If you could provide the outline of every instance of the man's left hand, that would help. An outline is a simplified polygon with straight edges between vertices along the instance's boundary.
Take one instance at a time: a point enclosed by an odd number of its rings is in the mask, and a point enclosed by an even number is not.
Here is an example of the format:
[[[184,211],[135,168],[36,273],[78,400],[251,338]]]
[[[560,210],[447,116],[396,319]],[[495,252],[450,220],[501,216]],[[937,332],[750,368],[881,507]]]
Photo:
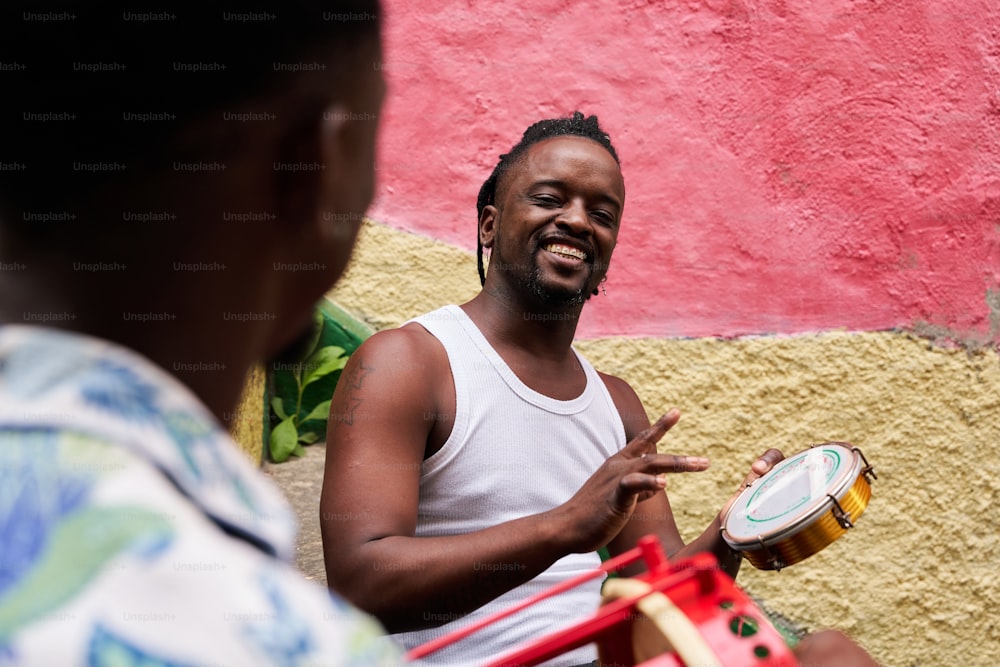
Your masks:
[[[725,504],[720,514],[720,519],[724,520],[728,512],[737,498],[743,491],[754,483],[758,479],[769,471],[779,462],[784,459],[783,453],[779,449],[771,448],[766,451],[752,463],[750,471],[744,479],[739,488]]]

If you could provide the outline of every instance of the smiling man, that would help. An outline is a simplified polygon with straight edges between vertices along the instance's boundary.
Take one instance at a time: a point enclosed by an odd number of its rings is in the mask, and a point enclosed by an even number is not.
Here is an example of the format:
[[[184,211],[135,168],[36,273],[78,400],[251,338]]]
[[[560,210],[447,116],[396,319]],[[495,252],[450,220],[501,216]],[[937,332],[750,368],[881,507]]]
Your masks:
[[[705,470],[707,458],[658,454],[656,443],[680,418],[673,409],[651,425],[640,401],[626,381],[597,371],[571,347],[581,310],[603,281],[617,241],[626,194],[616,151],[594,117],[574,116],[535,123],[501,160],[479,194],[479,246],[491,252],[488,271],[479,266],[484,289],[466,304],[441,308],[397,329],[375,334],[354,353],[332,400],[321,517],[329,584],[381,619],[406,647],[415,646],[600,564],[595,550],[607,546],[612,555],[630,549],[643,534],[657,534],[671,557],[711,550],[732,575],[741,561],[720,539],[718,518],[690,545],[681,541],[664,488],[667,473]],[[524,641],[567,625],[598,605],[599,581],[548,601],[434,655],[434,664],[474,664],[501,654]],[[746,482],[767,471],[782,455],[771,449],[754,463]],[[551,664],[588,664],[597,656],[586,646]]]

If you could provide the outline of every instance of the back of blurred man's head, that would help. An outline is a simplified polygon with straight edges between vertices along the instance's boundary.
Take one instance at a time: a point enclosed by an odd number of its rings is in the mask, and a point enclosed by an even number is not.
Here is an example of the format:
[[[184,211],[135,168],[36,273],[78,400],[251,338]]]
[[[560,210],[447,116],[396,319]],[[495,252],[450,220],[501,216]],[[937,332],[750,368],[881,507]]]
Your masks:
[[[25,269],[0,278],[0,293],[9,294],[13,285],[59,284],[72,301],[80,302],[99,284],[168,294],[165,284],[201,290],[203,295],[241,280],[301,296],[303,303],[314,300],[343,272],[363,214],[373,195],[375,133],[384,87],[380,71],[380,8],[377,0],[337,0],[325,3],[285,0],[269,5],[204,2],[154,12],[98,1],[63,10],[40,9],[28,2],[7,3],[0,11],[0,58],[4,100],[0,109],[0,259]],[[302,276],[260,275],[268,260],[315,262],[321,268]],[[195,279],[169,267],[196,261],[226,264],[226,274]],[[119,263],[125,270],[97,278],[71,266]]]

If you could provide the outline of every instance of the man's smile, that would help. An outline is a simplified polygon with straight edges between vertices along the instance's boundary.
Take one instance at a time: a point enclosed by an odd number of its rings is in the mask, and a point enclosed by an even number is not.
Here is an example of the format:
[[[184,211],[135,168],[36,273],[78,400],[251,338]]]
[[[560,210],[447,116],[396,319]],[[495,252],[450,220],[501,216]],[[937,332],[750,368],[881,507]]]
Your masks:
[[[579,249],[566,245],[558,243],[550,243],[543,246],[543,250],[557,255],[561,257],[583,261],[588,259],[588,254]]]

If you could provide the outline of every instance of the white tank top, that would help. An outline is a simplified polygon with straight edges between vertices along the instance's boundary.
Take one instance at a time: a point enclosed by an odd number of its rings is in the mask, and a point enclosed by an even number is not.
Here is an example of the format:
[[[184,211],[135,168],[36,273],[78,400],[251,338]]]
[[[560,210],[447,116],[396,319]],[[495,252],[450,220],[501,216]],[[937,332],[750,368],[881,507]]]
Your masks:
[[[606,387],[591,364],[574,351],[586,374],[586,389],[571,401],[557,400],[534,391],[521,382],[459,306],[447,306],[413,320],[436,337],[447,351],[455,387],[456,413],[452,432],[442,448],[422,463],[419,493],[417,536],[443,536],[467,533],[554,508],[568,500],[606,459],[621,449],[626,442],[623,423]],[[570,625],[592,613],[599,606],[600,578],[533,606],[427,657],[427,665],[480,665],[505,654],[524,643]],[[477,621],[566,579],[600,566],[597,553],[566,555],[537,577],[470,614],[434,629],[393,635],[409,649]],[[596,648],[591,644],[561,656],[545,665],[577,665],[596,660]]]

